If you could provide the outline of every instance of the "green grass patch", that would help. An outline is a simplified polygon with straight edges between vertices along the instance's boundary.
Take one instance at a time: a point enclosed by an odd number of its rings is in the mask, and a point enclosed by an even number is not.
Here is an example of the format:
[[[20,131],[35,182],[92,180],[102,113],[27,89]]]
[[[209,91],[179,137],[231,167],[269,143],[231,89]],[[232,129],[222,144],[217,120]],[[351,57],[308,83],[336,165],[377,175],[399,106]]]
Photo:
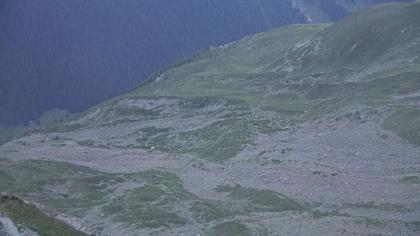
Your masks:
[[[66,236],[86,236],[87,234],[81,232],[76,230],[60,221],[54,219],[48,216],[41,211],[35,207],[27,204],[15,197],[2,196],[0,200],[0,207],[15,224],[22,225],[36,232],[40,235],[45,236],[55,236],[59,235]]]
[[[420,184],[420,177],[415,175],[410,175],[412,176],[406,176],[401,179],[401,182],[408,184]]]
[[[209,235],[214,236],[232,236],[236,235],[241,236],[252,236],[252,234],[250,230],[246,225],[236,221],[232,221],[228,222],[225,222],[217,225],[213,227]]]
[[[384,203],[366,202],[363,202],[359,203],[349,203],[344,205],[351,208],[365,209],[368,210],[373,210],[390,211],[394,211],[398,212],[403,211],[407,211],[408,209],[404,206],[400,204],[388,203]]]
[[[407,108],[402,108],[397,111],[385,120],[383,124],[382,124],[385,129],[392,131],[402,138],[416,145],[420,145],[420,109],[413,107],[405,107]]]
[[[144,109],[136,107],[131,107],[119,105],[115,105],[117,106],[113,107],[112,112],[116,112],[119,116],[134,116],[143,117],[141,116],[150,117],[154,117],[160,115],[160,112],[158,111],[153,110],[149,109]]]
[[[220,219],[234,215],[239,215],[243,213],[240,210],[232,208],[233,204],[232,203],[215,200],[197,200],[192,203],[190,210],[193,214],[194,218],[201,222],[209,222],[215,220]]]
[[[269,190],[261,190],[243,187],[237,184],[233,186],[227,185],[222,185],[218,186],[215,190],[222,193],[227,193],[229,198],[236,200],[241,200],[250,203],[247,208],[251,211],[275,212],[286,211],[302,211],[306,209],[305,206],[290,198],[285,195]]]
[[[3,191],[13,194],[17,194],[28,197],[28,199],[35,200],[42,204],[68,214],[82,216],[84,212],[95,206],[103,204],[108,200],[108,195],[112,192],[111,187],[126,180],[124,175],[111,174],[107,174],[95,171],[91,169],[58,162],[42,161],[23,161],[16,163],[9,163],[5,162],[0,168],[0,185]]]
[[[194,195],[185,190],[182,186],[182,182],[173,174],[161,172],[145,172],[132,175],[128,178],[139,178],[145,182],[144,186],[128,190],[116,199],[112,199],[101,209],[105,214],[113,216],[115,220],[127,223],[131,226],[137,227],[154,228],[167,227],[179,225],[183,225],[187,223],[187,219],[179,215],[176,211],[176,207],[178,203],[196,199]]]
[[[98,208],[102,210],[106,215],[121,223],[125,223],[132,227],[138,228],[143,227],[153,228],[166,227],[185,224],[187,220],[178,214],[177,209],[179,203],[200,200],[195,196],[184,189],[181,181],[176,175],[166,172],[148,171],[130,174],[109,174],[78,166],[59,162],[43,161],[24,161],[13,163],[0,159],[0,185],[3,191],[13,194],[18,194],[32,201],[38,202],[59,212],[81,217],[85,215],[87,211]],[[115,190],[122,184],[132,184],[133,187],[119,192]]]
[[[213,123],[206,127],[190,131],[177,133],[173,132],[164,132],[153,135],[144,135],[137,139],[143,149],[154,149],[171,153],[180,154],[190,153],[211,161],[222,161],[233,157],[243,149],[247,145],[252,143],[252,138],[254,131],[257,127],[245,120],[231,119],[225,119]]]

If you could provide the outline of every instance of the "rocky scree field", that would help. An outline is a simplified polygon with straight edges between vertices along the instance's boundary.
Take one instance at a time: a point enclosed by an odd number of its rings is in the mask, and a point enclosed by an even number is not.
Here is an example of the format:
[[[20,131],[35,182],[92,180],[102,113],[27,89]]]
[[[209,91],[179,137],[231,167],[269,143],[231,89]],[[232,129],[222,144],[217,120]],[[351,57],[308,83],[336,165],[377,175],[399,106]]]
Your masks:
[[[31,132],[0,146],[0,190],[40,205],[47,209],[78,219],[101,235],[420,235],[420,2],[380,5],[353,15],[335,24],[293,25],[250,36],[233,43],[212,48],[155,73],[146,84],[124,95],[95,106],[73,121]],[[0,209],[13,220],[25,218],[15,214],[2,201]],[[18,224],[37,232],[30,222],[20,220]]]

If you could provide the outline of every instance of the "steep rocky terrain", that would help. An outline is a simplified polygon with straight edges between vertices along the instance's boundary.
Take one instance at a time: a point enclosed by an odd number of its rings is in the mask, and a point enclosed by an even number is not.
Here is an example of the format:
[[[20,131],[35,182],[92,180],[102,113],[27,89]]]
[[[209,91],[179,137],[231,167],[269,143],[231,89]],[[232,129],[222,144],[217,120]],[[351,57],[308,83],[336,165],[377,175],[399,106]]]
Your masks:
[[[176,60],[213,45],[220,45],[240,38],[249,34],[263,31],[287,24],[298,23],[335,21],[353,11],[383,0],[373,2],[366,0],[350,1],[324,0],[285,1],[271,0],[185,0],[181,1],[161,0],[80,0],[64,1],[48,0],[28,1],[2,0],[0,4],[0,91],[0,125],[15,125],[37,120],[43,112],[53,109],[65,109],[76,113],[135,87],[157,69]]]
[[[212,48],[157,72],[143,85],[126,94],[93,107],[71,122],[31,132],[0,147],[0,189],[59,212],[79,218],[103,235],[419,235],[420,229],[420,3],[400,3],[377,6],[349,17],[335,24],[293,25],[250,36],[232,43]]]

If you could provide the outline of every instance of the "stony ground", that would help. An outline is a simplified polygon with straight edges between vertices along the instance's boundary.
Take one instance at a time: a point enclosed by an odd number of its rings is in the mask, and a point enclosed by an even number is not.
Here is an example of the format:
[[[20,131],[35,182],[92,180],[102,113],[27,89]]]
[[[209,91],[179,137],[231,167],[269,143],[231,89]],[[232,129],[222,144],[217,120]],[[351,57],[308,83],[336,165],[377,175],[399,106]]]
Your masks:
[[[380,6],[358,14],[334,25],[295,25],[248,37],[228,45],[212,48],[157,73],[145,84],[137,89],[92,108],[71,121],[32,131],[0,146],[0,189],[63,214],[74,222],[85,223],[103,235],[387,235],[420,235],[420,48],[419,3]],[[25,219],[25,215],[9,213],[11,220]]]
[[[0,150],[4,162],[19,170],[16,165],[27,160],[42,160],[48,167],[48,161],[69,163],[77,166],[71,168],[88,167],[105,175],[126,175],[154,170],[164,173],[172,173],[179,178],[183,194],[194,196],[198,201],[207,203],[215,201],[222,206],[218,216],[202,219],[192,210],[189,197],[175,197],[179,202],[171,203],[168,211],[186,219],[180,223],[172,222],[162,229],[165,223],[151,224],[145,227],[140,223],[118,216],[118,212],[103,211],[103,207],[111,202],[130,201],[124,196],[131,191],[146,186],[143,180],[128,180],[114,184],[104,184],[108,176],[93,185],[97,187],[113,189],[104,196],[104,200],[81,206],[79,213],[69,209],[67,199],[59,198],[54,201],[44,199],[46,195],[69,195],[73,200],[86,201],[93,193],[84,194],[88,190],[69,181],[57,182],[48,178],[42,181],[41,190],[16,190],[30,200],[38,201],[66,213],[74,213],[87,223],[100,229],[103,235],[134,235],[140,232],[153,234],[168,235],[178,234],[191,235],[215,233],[219,226],[228,228],[218,229],[228,234],[237,230],[257,235],[348,235],[352,234],[361,235],[373,234],[388,235],[415,235],[419,233],[420,211],[420,149],[377,124],[384,115],[372,113],[367,108],[357,107],[355,114],[362,117],[333,115],[318,119],[285,126],[277,131],[263,132],[250,132],[253,142],[243,144],[236,154],[218,161],[200,156],[201,151],[212,147],[202,147],[192,140],[190,145],[197,145],[198,151],[173,151],[177,148],[161,147],[159,142],[148,139],[135,143],[135,139],[144,136],[137,131],[155,132],[147,135],[154,137],[164,134],[200,130],[215,123],[233,110],[222,103],[202,107],[184,119],[170,116],[173,121],[168,123],[168,115],[157,118],[113,125],[96,124],[92,127],[66,132],[38,132],[3,145]],[[251,205],[276,205],[279,200],[271,196],[267,197],[267,190],[284,195],[300,206],[295,209],[265,207],[246,210],[237,202],[249,201]],[[187,114],[177,111],[177,104],[166,98],[160,102],[150,101],[148,109],[168,106],[173,114]],[[244,189],[256,189],[248,195],[242,193],[227,195],[222,191],[216,190],[222,186],[239,186]],[[197,211],[201,214],[217,211],[212,208],[202,208]],[[225,131],[219,136],[225,143],[230,131]],[[183,144],[182,135],[169,136]],[[136,105],[144,107],[144,99],[140,99]],[[204,114],[212,114],[205,120],[199,120]],[[165,194],[169,194],[166,188],[160,188]],[[167,214],[158,217],[173,217]],[[154,127],[152,131],[143,128]],[[126,207],[139,207],[134,204]],[[141,221],[142,215],[136,217]],[[148,214],[138,212],[132,214]]]

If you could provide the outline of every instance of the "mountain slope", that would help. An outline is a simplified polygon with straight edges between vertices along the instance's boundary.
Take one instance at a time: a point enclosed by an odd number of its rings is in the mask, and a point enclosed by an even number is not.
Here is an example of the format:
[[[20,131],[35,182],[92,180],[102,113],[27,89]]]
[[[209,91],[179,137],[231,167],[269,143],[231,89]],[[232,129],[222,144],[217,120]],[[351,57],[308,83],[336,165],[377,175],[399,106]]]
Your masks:
[[[300,11],[305,17],[308,22],[324,22],[337,21],[341,19],[350,13],[355,12],[378,3],[395,2],[391,0],[342,0],[292,0],[294,6],[300,10]],[[401,2],[413,2],[411,1],[398,1]]]
[[[283,1],[267,0],[229,1],[211,0],[199,1],[137,0],[117,1],[113,0],[99,1],[84,1],[80,0],[68,2],[48,0],[36,1],[23,1],[3,0],[0,6],[0,48],[2,52],[0,56],[0,122],[4,125],[15,125],[38,119],[44,111],[55,109],[66,109],[72,112],[78,112],[106,99],[119,94],[138,85],[155,70],[180,58],[210,46],[227,43],[249,34],[292,23],[304,23],[309,21],[308,13],[314,22],[323,22],[340,19],[352,11],[380,1],[346,1],[346,5],[338,1],[327,0]],[[311,15],[322,15],[317,18]]]
[[[209,46],[225,43],[247,35],[281,25],[305,21],[289,1],[215,1],[211,0],[199,1],[171,1],[131,0],[122,2],[113,0],[99,1],[83,1],[59,2],[51,0],[44,0],[37,2],[8,0],[3,3],[0,19],[1,36],[0,45],[2,52],[0,56],[0,122],[7,124],[17,124],[31,120],[35,120],[46,110],[59,108],[77,112],[136,86],[153,71],[166,64]]]
[[[92,235],[92,232],[82,228],[84,225],[75,225],[88,232],[77,231],[76,229],[64,222],[54,218],[51,215],[43,213],[42,210],[22,200],[15,196],[6,196],[0,195],[0,231],[1,235],[8,236],[30,235],[37,236],[37,231],[40,235],[51,236],[61,235],[66,236],[83,236]],[[19,224],[17,228],[12,221],[12,220]],[[11,219],[5,218],[10,216]]]
[[[0,188],[69,215],[73,215],[96,227],[104,235],[289,235],[360,235],[371,234],[418,235],[420,216],[418,194],[420,190],[420,122],[419,117],[420,95],[420,42],[420,2],[407,4],[390,4],[374,7],[349,17],[335,24],[293,25],[250,36],[227,45],[212,48],[157,72],[143,85],[126,94],[93,107],[73,121],[33,132],[0,147]]]

